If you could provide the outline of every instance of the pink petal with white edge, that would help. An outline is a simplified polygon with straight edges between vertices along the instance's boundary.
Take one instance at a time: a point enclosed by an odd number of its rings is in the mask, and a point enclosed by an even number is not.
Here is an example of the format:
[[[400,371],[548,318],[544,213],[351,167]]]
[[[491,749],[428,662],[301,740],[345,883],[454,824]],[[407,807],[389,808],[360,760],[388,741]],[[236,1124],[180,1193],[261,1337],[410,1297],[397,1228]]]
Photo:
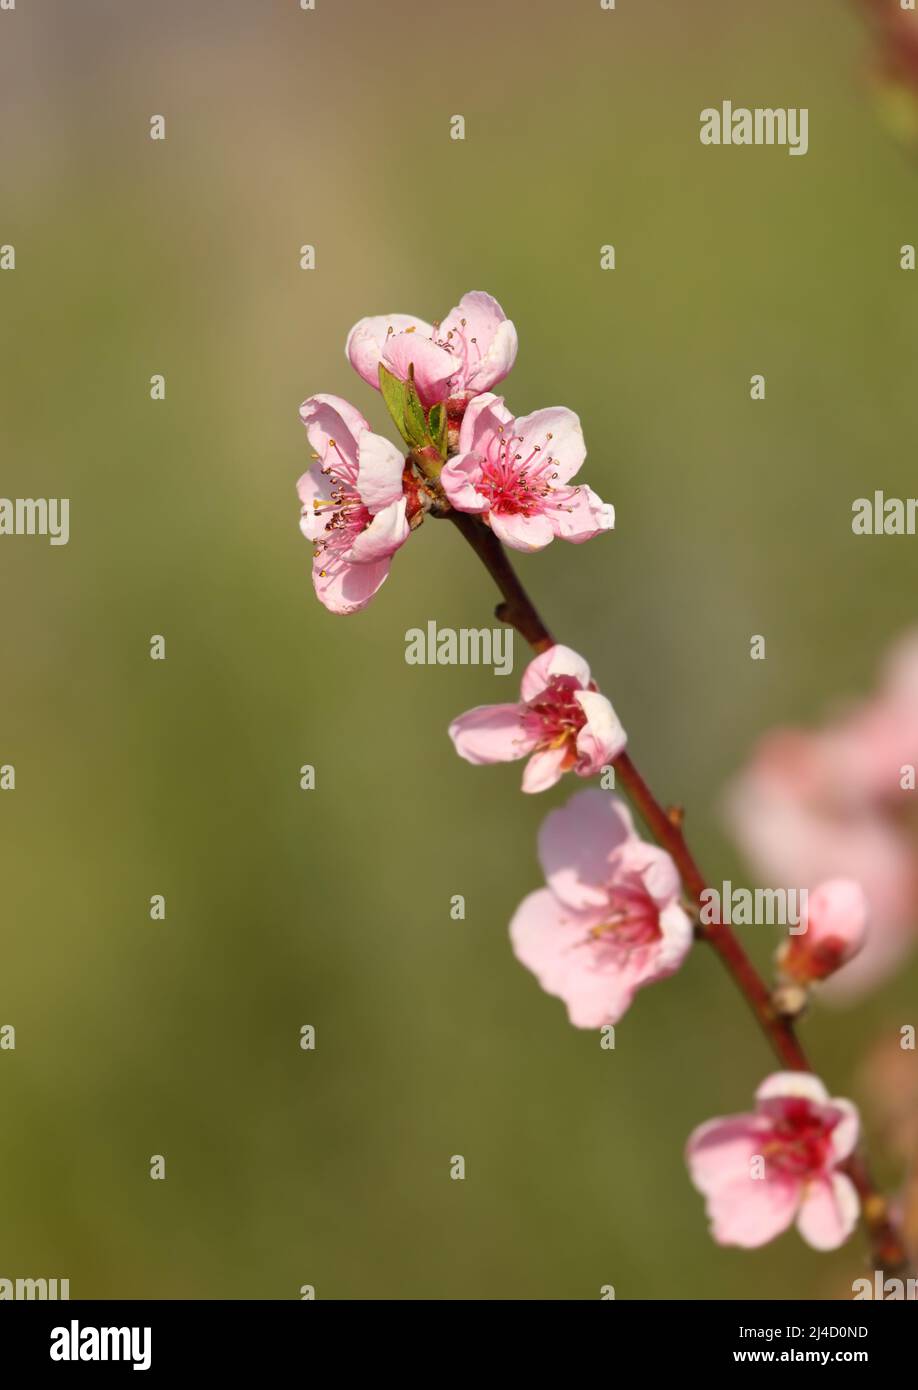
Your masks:
[[[713,1238],[720,1244],[745,1248],[756,1248],[769,1242],[788,1228],[796,1215],[800,1194],[799,1184],[791,1180],[775,1181],[747,1176],[727,1185],[715,1187],[707,1201],[707,1209]]]
[[[603,502],[593,490],[585,485],[579,485],[572,499],[553,506],[549,498],[550,515],[555,534],[560,538],[575,544],[582,544],[603,532],[614,528],[615,512],[612,504]]]
[[[659,925],[661,932],[661,938],[657,945],[655,966],[653,980],[657,981],[668,977],[678,970],[694,943],[694,929],[690,917],[678,903],[673,902],[662,909],[659,916]]]
[[[449,733],[458,754],[472,764],[479,765],[516,760],[526,755],[535,746],[536,735],[527,735],[524,731],[521,718],[523,711],[519,704],[500,704],[477,707],[457,717],[449,726]]]
[[[433,332],[432,326],[424,321],[411,315],[395,314],[361,318],[349,332],[345,349],[346,354],[353,367],[368,384],[379,390],[378,368],[382,357],[383,346],[392,333],[401,333],[410,329],[429,339]]]
[[[845,1174],[833,1173],[808,1184],[797,1218],[797,1227],[801,1235],[815,1249],[823,1251],[837,1249],[850,1236],[858,1221],[860,1205],[855,1186]]]
[[[630,841],[637,839],[629,812],[620,799],[596,789],[578,792],[564,807],[549,812],[539,831],[539,857],[548,885],[563,903],[574,910],[586,910],[605,906],[608,900],[607,886],[613,873],[613,861]]]
[[[843,1162],[852,1154],[858,1141],[860,1133],[860,1117],[858,1109],[852,1102],[842,1098],[832,1098],[831,1108],[838,1113],[840,1117],[831,1134],[831,1143],[834,1162]]]
[[[576,770],[583,775],[592,775],[611,762],[623,751],[627,743],[627,736],[609,700],[598,692],[582,690],[575,693],[574,698],[584,711],[587,722],[578,734],[576,744],[578,753],[584,765]]]
[[[387,439],[367,430],[359,439],[359,463],[357,481],[357,489],[364,504],[374,514],[403,496],[404,457],[401,451]]]
[[[554,534],[551,523],[545,514],[526,516],[520,513],[507,513],[491,510],[488,518],[493,532],[506,544],[512,548],[524,552],[534,552],[542,549],[552,541]]]
[[[490,500],[476,489],[481,477],[482,458],[476,453],[467,453],[455,457],[445,464],[440,473],[440,482],[452,506],[461,511],[474,513],[487,512]]]
[[[571,676],[584,689],[590,684],[591,675],[588,663],[572,649],[559,643],[538,654],[527,666],[521,679],[521,698],[527,702],[532,701],[546,689],[553,676]]]
[[[825,1105],[829,1100],[828,1093],[823,1083],[811,1073],[796,1071],[786,1071],[772,1074],[760,1084],[755,1094],[756,1101],[778,1100],[790,1097],[804,1098],[817,1105]]]
[[[384,559],[374,563],[350,564],[340,561],[331,567],[322,575],[322,561],[314,561],[313,574],[314,587],[318,598],[330,612],[341,615],[349,615],[364,609],[387,578],[392,559]]]
[[[533,753],[524,770],[522,780],[522,792],[535,794],[548,789],[559,781],[565,769],[566,749],[562,748],[548,749]]]
[[[541,409],[516,420],[516,434],[521,437],[515,451],[525,459],[537,448],[544,459],[550,454],[553,460],[552,474],[557,474],[554,486],[563,486],[578,472],[586,456],[586,447],[579,418],[573,411],[563,407]]]
[[[342,398],[332,395],[316,395],[303,402],[299,408],[299,415],[306,428],[310,444],[323,463],[333,440],[346,461],[348,471],[356,478],[359,436],[369,429],[368,423],[358,410]],[[341,459],[337,451],[329,461],[336,471],[342,471]]]
[[[410,530],[406,517],[407,500],[403,495],[399,500],[386,506],[375,515],[369,525],[357,536],[348,553],[347,560],[355,564],[367,564],[389,559],[408,539]]]

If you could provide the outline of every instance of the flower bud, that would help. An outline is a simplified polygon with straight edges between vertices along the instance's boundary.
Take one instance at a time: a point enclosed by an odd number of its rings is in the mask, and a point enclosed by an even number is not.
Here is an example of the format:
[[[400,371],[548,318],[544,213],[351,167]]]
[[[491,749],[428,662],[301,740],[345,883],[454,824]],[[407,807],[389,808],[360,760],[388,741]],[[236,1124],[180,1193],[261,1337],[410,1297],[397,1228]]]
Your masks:
[[[861,885],[856,880],[839,878],[826,881],[809,893],[804,931],[792,937],[780,947],[777,956],[777,964],[782,977],[800,984],[807,985],[825,979],[834,973],[861,950],[867,935],[867,902]]]

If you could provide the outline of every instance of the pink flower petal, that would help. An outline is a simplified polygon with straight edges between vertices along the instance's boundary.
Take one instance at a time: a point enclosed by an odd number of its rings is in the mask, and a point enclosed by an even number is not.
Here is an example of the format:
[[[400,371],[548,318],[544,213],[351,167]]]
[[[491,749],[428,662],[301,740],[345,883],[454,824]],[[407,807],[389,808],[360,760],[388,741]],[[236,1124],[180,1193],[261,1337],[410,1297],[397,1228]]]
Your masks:
[[[522,792],[535,794],[547,789],[556,784],[564,773],[567,750],[562,747],[554,749],[547,749],[533,753],[524,770],[522,780]]]
[[[615,514],[612,504],[605,503],[587,486],[579,485],[571,498],[558,505],[550,505],[550,517],[556,535],[572,543],[581,544],[601,533],[614,528]]]
[[[796,1214],[800,1195],[799,1185],[791,1180],[774,1181],[748,1176],[726,1185],[716,1187],[708,1198],[707,1209],[713,1238],[720,1244],[745,1248],[756,1248],[769,1242],[790,1226]]]
[[[489,293],[478,291],[466,292],[458,303],[441,322],[439,332],[441,339],[451,334],[469,339],[475,338],[484,346],[488,345],[503,323],[508,321],[500,304]]]
[[[364,564],[387,560],[408,538],[410,530],[406,517],[407,500],[403,495],[399,500],[386,506],[375,515],[370,523],[354,540],[347,558],[351,563]]]
[[[527,896],[519,906],[510,924],[511,941],[517,958],[533,972],[544,991],[565,1001],[571,1023],[575,1026],[593,1028],[617,1022],[627,1009],[635,993],[636,981],[632,972],[591,970],[589,930],[595,918],[568,913],[549,889],[542,889]]]
[[[347,339],[345,352],[353,367],[368,384],[379,389],[378,371],[384,345],[392,333],[402,333],[412,328],[417,334],[429,339],[433,332],[432,326],[412,315],[394,314],[362,318],[351,329]]]
[[[833,1157],[836,1162],[843,1162],[852,1154],[858,1141],[860,1133],[860,1116],[857,1107],[851,1102],[842,1098],[832,1098],[831,1107],[839,1116],[838,1122],[832,1130],[831,1139]]]
[[[323,576],[322,571],[323,566],[321,559],[314,562],[313,573],[314,588],[318,598],[329,611],[341,615],[353,614],[365,608],[388,576],[392,559],[381,560],[374,563],[352,564],[340,561],[328,567]]]
[[[338,472],[344,471],[356,479],[359,436],[370,427],[359,411],[342,398],[331,395],[316,395],[303,402],[299,409],[300,417],[306,427],[310,445],[324,464],[332,441],[338,446],[330,461]]]
[[[584,974],[577,977],[576,987],[570,989],[565,998],[569,1020],[573,1026],[583,1028],[598,1028],[619,1022],[631,1006],[638,988],[644,981],[635,962],[630,960],[619,972]]]
[[[300,530],[307,539],[314,542],[322,537],[327,520],[327,511],[321,508],[317,512],[314,502],[327,502],[331,497],[333,485],[318,465],[314,465],[298,479],[297,491],[302,507],[300,522]]]
[[[658,981],[668,977],[678,970],[693,945],[694,939],[694,927],[691,919],[678,902],[671,902],[661,909],[659,919],[661,938],[657,945],[656,960],[651,981]]]
[[[407,381],[409,377],[409,369],[413,367],[415,385],[422,404],[426,407],[447,399],[451,393],[451,383],[456,367],[454,358],[430,339],[420,333],[400,333],[388,338],[383,350],[383,361],[388,370],[400,380]]]
[[[797,1227],[804,1239],[815,1249],[824,1251],[836,1249],[850,1236],[857,1223],[859,1215],[859,1199],[853,1184],[845,1174],[833,1173],[808,1185],[797,1218]]]
[[[503,380],[510,372],[517,356],[518,340],[516,328],[511,321],[505,320],[497,329],[487,350],[478,362],[469,361],[464,385],[467,391],[476,392],[487,389]]]
[[[623,846],[617,857],[619,871],[633,877],[640,877],[645,889],[659,909],[677,899],[681,891],[681,880],[674,862],[667,852],[633,834]]]
[[[565,905],[575,910],[604,907],[608,899],[608,885],[613,876],[612,862],[630,840],[636,837],[629,812],[622,802],[613,796],[595,788],[577,793],[564,807],[552,811],[543,823],[539,835],[539,856],[549,887]]]
[[[795,1098],[803,1098],[816,1105],[825,1105],[829,1100],[828,1093],[822,1081],[811,1073],[796,1071],[785,1071],[771,1074],[758,1088],[755,1094],[757,1102],[774,1099]]]
[[[460,454],[475,453],[484,457],[495,438],[501,431],[514,423],[512,414],[505,406],[503,398],[489,393],[483,393],[473,398],[468,404],[461,422],[458,447]]]
[[[388,440],[367,430],[359,438],[359,463],[357,479],[357,489],[364,504],[373,513],[399,500],[403,494],[404,457],[400,449]]]
[[[516,420],[516,432],[521,438],[516,450],[526,459],[537,446],[544,457],[551,454],[553,461],[552,473],[557,475],[556,486],[563,486],[578,472],[586,456],[586,447],[579,418],[574,412],[564,407],[544,408]]]
[[[686,1146],[686,1159],[691,1179],[696,1188],[705,1195],[711,1195],[719,1189],[750,1177],[752,1158],[761,1153],[762,1127],[755,1112],[712,1119],[697,1127],[690,1136]]]
[[[439,333],[441,340],[448,339],[460,365],[457,384],[462,391],[482,392],[503,379],[511,369],[517,353],[517,336],[515,327],[506,317],[499,303],[487,293],[474,291],[465,294],[460,302],[441,323]]]
[[[474,453],[465,453],[452,458],[442,469],[440,475],[440,482],[450,503],[458,510],[466,512],[477,513],[487,511],[489,504],[488,498],[477,490],[476,486],[481,477],[481,457]]]
[[[590,685],[591,677],[589,665],[581,656],[563,644],[556,644],[535,657],[527,666],[521,681],[521,698],[527,702],[532,701],[546,689],[553,676],[571,676],[583,689]]]
[[[528,552],[540,550],[550,543],[554,535],[551,523],[543,513],[528,516],[518,513],[507,513],[490,510],[489,519],[492,530],[504,543],[517,550]]]
[[[583,776],[592,775],[599,772],[602,767],[612,762],[624,749],[627,743],[627,736],[609,700],[598,692],[583,690],[575,692],[574,698],[584,711],[587,721],[577,735],[577,750],[584,766],[577,769]]]
[[[479,765],[516,760],[526,755],[534,745],[534,736],[525,733],[521,717],[524,709],[518,704],[499,704],[477,707],[457,717],[449,726],[449,734],[459,755],[471,763]]]
[[[519,905],[510,924],[510,934],[515,953],[522,963],[533,972],[546,991],[557,995],[573,974],[577,974],[582,967],[579,954],[582,942],[587,937],[592,919],[568,912],[549,889],[543,888],[528,895]]]

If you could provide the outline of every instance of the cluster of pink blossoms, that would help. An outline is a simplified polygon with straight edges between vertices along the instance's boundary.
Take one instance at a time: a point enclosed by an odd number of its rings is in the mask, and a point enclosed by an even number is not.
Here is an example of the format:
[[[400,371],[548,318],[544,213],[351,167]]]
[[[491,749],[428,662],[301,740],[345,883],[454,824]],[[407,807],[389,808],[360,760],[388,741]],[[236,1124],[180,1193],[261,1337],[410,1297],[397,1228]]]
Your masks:
[[[440,474],[441,488],[453,509],[478,514],[508,546],[527,551],[542,549],[556,536],[579,544],[614,526],[614,510],[586,486],[572,483],[587,454],[578,416],[562,406],[516,418],[489,389],[505,379],[517,353],[517,332],[495,299],[483,292],[471,292],[437,325],[403,314],[364,318],[350,330],[345,348],[349,360],[364,381],[380,390],[382,372],[415,389],[425,416],[443,407],[456,445]],[[324,395],[308,398],[299,409],[317,463],[298,480],[302,532],[314,547],[313,579],[318,599],[335,614],[350,614],[363,609],[387,578],[393,554],[409,539],[412,519],[421,506],[417,486],[402,450],[372,432],[360,412],[341,398]]]
[[[433,479],[442,505],[476,515],[503,543],[525,552],[541,549],[556,537],[579,543],[612,528],[615,511],[587,486],[573,483],[587,452],[576,414],[559,406],[516,418],[490,389],[508,375],[517,354],[517,331],[491,296],[473,291],[438,325],[402,314],[362,319],[347,336],[346,355],[363,380],[382,391],[410,452],[373,433],[358,410],[337,396],[312,396],[299,409],[317,462],[298,482],[302,531],[314,546],[313,582],[319,599],[332,613],[349,614],[364,608],[386,579],[393,554],[406,542],[431,496],[429,471],[417,469],[419,451],[436,462]],[[547,815],[538,838],[545,885],[524,899],[509,925],[513,950],[546,992],[564,1001],[572,1025],[593,1029],[619,1022],[641,988],[676,973],[692,945],[695,923],[683,903],[680,876],[670,854],[638,836],[626,805],[614,795],[590,788]],[[789,880],[813,881],[805,933],[791,937],[777,952],[778,973],[785,986],[804,992],[855,957],[866,939],[867,901],[857,882],[837,877],[843,860],[867,871],[879,844],[896,861],[891,826],[878,809],[892,793],[887,771],[906,745],[918,747],[918,645],[914,661],[901,663],[888,701],[847,724],[828,752],[804,735],[769,753],[739,798],[741,811],[777,863],[790,842],[802,846]],[[707,1199],[713,1237],[724,1245],[759,1246],[795,1222],[807,1242],[820,1249],[834,1248],[849,1235],[859,1210],[856,1189],[840,1167],[854,1150],[858,1117],[849,1101],[830,1100],[820,1080],[807,1073],[778,1073],[760,1085],[755,1112],[707,1122],[692,1134],[686,1151],[691,1178]],[[458,754],[473,765],[527,759],[521,786],[527,794],[548,790],[569,770],[584,779],[602,773],[626,748],[626,733],[582,656],[559,643],[538,654],[523,674],[519,702],[477,707],[455,718],[448,730]],[[853,822],[837,853],[817,853],[819,816],[828,811]],[[840,740],[861,770],[856,792],[847,780],[842,798],[830,775]],[[915,881],[903,881],[897,910],[915,902]]]

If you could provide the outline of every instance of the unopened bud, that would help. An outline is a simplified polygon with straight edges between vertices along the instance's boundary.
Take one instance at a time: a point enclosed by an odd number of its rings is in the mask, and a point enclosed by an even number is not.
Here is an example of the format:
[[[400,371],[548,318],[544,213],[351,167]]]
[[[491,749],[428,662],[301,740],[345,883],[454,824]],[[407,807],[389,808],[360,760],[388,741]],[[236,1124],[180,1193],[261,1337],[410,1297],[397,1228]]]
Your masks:
[[[828,978],[860,951],[867,936],[867,904],[863,890],[856,880],[838,878],[826,881],[808,894],[807,911],[804,929],[781,946],[776,954],[779,972],[786,980],[806,985]]]

